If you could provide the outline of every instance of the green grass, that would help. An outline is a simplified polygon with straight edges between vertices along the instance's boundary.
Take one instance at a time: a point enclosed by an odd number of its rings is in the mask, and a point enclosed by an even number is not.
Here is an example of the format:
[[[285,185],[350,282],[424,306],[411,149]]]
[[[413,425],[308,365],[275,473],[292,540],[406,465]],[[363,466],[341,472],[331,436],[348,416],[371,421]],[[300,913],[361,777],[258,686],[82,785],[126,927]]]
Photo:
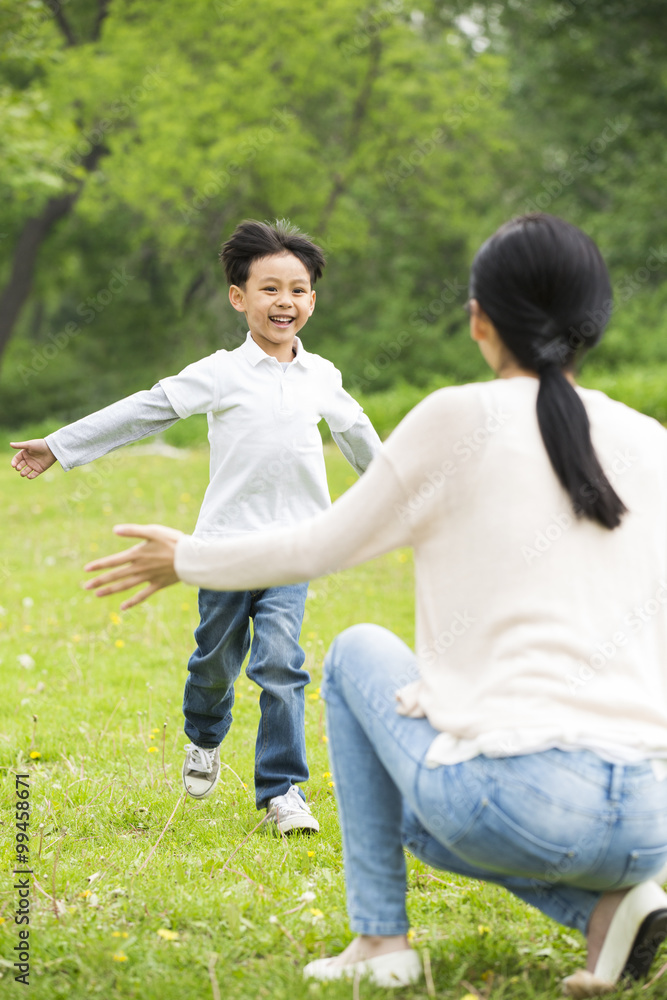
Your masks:
[[[302,636],[313,681],[307,695],[307,736],[312,777],[306,789],[322,828],[319,837],[284,839],[253,830],[260,817],[253,806],[252,777],[259,690],[242,674],[236,686],[235,721],[224,747],[225,770],[216,796],[204,802],[182,799],[180,777],[184,737],[180,704],[197,612],[196,590],[178,585],[121,617],[117,600],[99,600],[81,589],[82,566],[91,557],[125,545],[109,533],[115,521],[160,521],[191,531],[208,478],[207,455],[202,449],[175,459],[129,449],[68,475],[56,468],[32,483],[20,479],[5,462],[0,469],[0,500],[5,521],[0,572],[2,587],[0,622],[0,763],[3,768],[0,851],[5,875],[0,894],[0,996],[20,996],[9,958],[18,940],[11,875],[14,828],[14,771],[30,772],[32,814],[30,849],[34,876],[30,930],[32,998],[171,1000],[352,998],[352,984],[306,984],[299,971],[307,959],[337,951],[348,942],[341,851],[319,688],[325,649],[337,631],[356,622],[374,620],[413,642],[413,586],[411,556],[401,551],[312,586]],[[409,858],[409,908],[416,946],[429,952],[437,997],[459,1000],[471,991],[491,1000],[559,997],[561,977],[582,964],[583,940],[495,887],[434,871]],[[334,451],[327,456],[333,495],[339,495],[355,477]],[[664,980],[648,990],[623,993],[624,998],[664,996]],[[400,999],[428,996],[424,984],[394,993]],[[368,1000],[388,994],[363,982],[359,996]]]

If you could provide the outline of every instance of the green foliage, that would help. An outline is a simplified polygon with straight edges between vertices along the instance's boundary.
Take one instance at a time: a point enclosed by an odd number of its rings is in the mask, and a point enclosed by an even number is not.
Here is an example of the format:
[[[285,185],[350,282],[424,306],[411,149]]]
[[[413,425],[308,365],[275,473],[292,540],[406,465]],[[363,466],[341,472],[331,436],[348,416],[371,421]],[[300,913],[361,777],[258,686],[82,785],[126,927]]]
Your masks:
[[[84,0],[68,12],[78,44],[59,46],[56,20],[45,16],[34,36],[53,50],[53,59],[23,74],[20,93],[26,107],[45,91],[55,128],[46,155],[60,185],[84,184],[75,212],[53,232],[41,256],[32,299],[3,365],[0,419],[5,425],[54,415],[66,420],[140,387],[237,338],[238,318],[226,304],[226,288],[216,260],[218,245],[240,218],[288,216],[323,242],[330,260],[308,335],[310,346],[334,360],[350,378],[401,344],[401,362],[375,374],[372,391],[389,387],[399,376],[425,386],[436,372],[450,378],[451,349],[466,324],[456,308],[465,302],[468,262],[474,246],[502,217],[501,194],[516,152],[502,104],[507,85],[505,60],[498,55],[467,55],[451,22],[429,29],[399,3],[374,8],[353,0],[312,7],[303,0],[286,8],[272,0],[252,5],[192,2],[184,18],[178,4],[112,1],[100,40],[86,42]],[[106,292],[115,269],[127,271],[132,280],[109,302]],[[85,174],[82,161],[96,142],[107,150],[92,175]],[[46,182],[16,220],[15,228],[52,193]],[[15,240],[0,245],[6,272]],[[54,355],[53,337],[67,342]]]
[[[219,244],[241,218],[288,216],[321,241],[330,259],[303,341],[341,367],[347,386],[374,410],[385,433],[394,419],[387,391],[409,384],[424,394],[431,386],[486,377],[484,366],[469,342],[463,313],[470,257],[482,239],[509,215],[532,207],[558,213],[590,230],[613,268],[617,307],[611,329],[589,363],[631,389],[631,399],[650,412],[663,413],[656,388],[641,390],[642,379],[667,362],[664,220],[662,214],[665,44],[661,3],[607,1],[425,4],[415,11],[398,0],[376,5],[350,0],[318,5],[192,0],[185,16],[176,1],[110,0],[101,26],[94,0],[70,0],[62,4],[0,2],[4,55],[0,68],[0,109],[5,125],[0,136],[0,277],[7,279],[20,232],[55,194],[83,187],[75,209],[49,236],[40,253],[33,291],[4,359],[0,384],[0,424],[15,427],[46,420],[62,423],[130,393],[216,349],[236,346],[246,333],[242,320],[229,306],[217,255]],[[105,150],[93,173],[83,163],[96,143]]]

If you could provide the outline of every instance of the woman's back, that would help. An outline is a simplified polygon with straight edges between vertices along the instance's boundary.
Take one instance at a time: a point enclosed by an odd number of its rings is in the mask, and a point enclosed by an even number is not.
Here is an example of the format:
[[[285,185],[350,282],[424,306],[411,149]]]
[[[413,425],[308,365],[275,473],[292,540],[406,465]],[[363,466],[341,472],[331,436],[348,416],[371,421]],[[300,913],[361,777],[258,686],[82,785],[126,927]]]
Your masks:
[[[588,413],[594,446],[604,472],[629,510],[614,531],[574,514],[572,503],[551,467],[536,419],[537,378],[516,377],[439,391],[423,402],[388,441],[385,452],[405,488],[407,501],[395,512],[410,523],[415,550],[417,581],[417,653],[423,679],[405,692],[405,707],[416,711],[417,703],[441,734],[435,756],[444,763],[481,753],[504,754],[545,746],[594,746],[614,759],[628,759],[634,751],[667,752],[667,432],[657,422],[595,391],[577,389]]]

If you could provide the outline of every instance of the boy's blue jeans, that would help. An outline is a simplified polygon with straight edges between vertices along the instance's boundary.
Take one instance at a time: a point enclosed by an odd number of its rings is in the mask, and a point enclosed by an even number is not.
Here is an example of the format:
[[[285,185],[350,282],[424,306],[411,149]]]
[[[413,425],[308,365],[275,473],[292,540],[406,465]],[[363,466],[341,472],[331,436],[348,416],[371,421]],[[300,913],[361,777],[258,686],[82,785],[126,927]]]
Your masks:
[[[185,685],[183,707],[186,734],[194,744],[207,748],[219,746],[231,726],[234,700],[234,685],[250,646],[250,621],[252,617],[254,633],[246,675],[260,687],[260,720],[257,737],[255,763],[255,792],[257,809],[266,806],[270,798],[286,793],[291,785],[306,781],[309,777],[305,743],[304,688],[311,678],[303,666],[305,655],[298,642],[303,618],[308,583],[248,592],[221,592],[202,589],[199,593],[200,624],[195,632],[197,646],[188,663],[189,674]]]
[[[610,764],[589,751],[564,752],[557,750],[504,758],[478,757],[458,764],[427,768],[424,757],[436,733],[427,720],[407,718],[396,714],[395,690],[417,677],[414,653],[392,633],[375,625],[356,625],[337,636],[326,658],[323,693],[326,697],[329,743],[342,830],[348,907],[351,929],[365,935],[399,935],[407,932],[404,846],[429,865],[476,879],[498,883],[564,925],[586,931],[593,910],[603,891],[630,886],[654,877],[667,861],[667,780],[658,780],[650,761],[632,765]]]

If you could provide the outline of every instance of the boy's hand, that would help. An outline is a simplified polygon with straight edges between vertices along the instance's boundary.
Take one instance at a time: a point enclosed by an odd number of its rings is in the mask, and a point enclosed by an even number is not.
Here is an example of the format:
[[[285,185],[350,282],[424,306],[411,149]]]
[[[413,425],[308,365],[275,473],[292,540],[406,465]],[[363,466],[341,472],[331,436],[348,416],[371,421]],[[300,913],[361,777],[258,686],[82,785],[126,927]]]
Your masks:
[[[121,609],[126,610],[140,603],[157,591],[179,581],[174,569],[176,543],[183,533],[160,525],[129,525],[115,525],[114,532],[118,535],[143,538],[145,542],[122,552],[93,561],[83,568],[90,572],[118,567],[85,583],[86,589],[95,589],[98,596],[102,597],[129,589],[138,584],[147,582],[148,586],[121,604]]]
[[[45,471],[57,461],[53,453],[46,443],[45,439],[35,439],[30,441],[20,442],[10,442],[11,447],[21,450],[12,459],[11,464],[22,476],[31,479],[35,478]]]

